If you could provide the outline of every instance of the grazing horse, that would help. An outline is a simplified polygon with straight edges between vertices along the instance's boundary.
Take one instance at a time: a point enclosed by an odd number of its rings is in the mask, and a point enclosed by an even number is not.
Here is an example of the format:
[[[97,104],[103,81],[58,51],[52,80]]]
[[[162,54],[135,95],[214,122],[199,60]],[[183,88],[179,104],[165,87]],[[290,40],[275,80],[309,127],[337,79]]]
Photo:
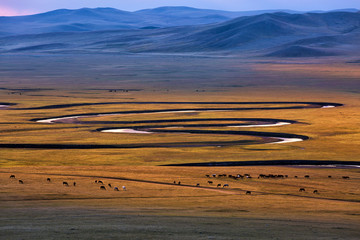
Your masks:
[[[51,182],[51,179],[49,178],[47,178],[47,182]]]
[[[122,188],[125,192],[126,191],[126,187],[124,186],[122,186]]]
[[[221,184],[218,184],[217,187],[221,187]]]
[[[251,195],[251,191],[246,191],[246,195]]]
[[[19,180],[19,184],[23,184],[25,183],[21,180]]]
[[[314,190],[313,192],[314,194],[318,194],[318,190]]]
[[[10,175],[10,178],[15,178],[15,175]]]
[[[69,186],[67,182],[63,182],[64,187],[65,186]]]
[[[343,179],[349,179],[351,177],[347,176],[342,176]]]
[[[114,191],[119,191],[118,187],[114,187]]]
[[[208,181],[208,184],[213,184],[213,181]]]
[[[229,187],[229,184],[224,184],[223,187]]]
[[[105,186],[100,186],[101,191],[102,190],[106,190]]]
[[[305,192],[305,188],[301,188],[300,187],[299,192]]]

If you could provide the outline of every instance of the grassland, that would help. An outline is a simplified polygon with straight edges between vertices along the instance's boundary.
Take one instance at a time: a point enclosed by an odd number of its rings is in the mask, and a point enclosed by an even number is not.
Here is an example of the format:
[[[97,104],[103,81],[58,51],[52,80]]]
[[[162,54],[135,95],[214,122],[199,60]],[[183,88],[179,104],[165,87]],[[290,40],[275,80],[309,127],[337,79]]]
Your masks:
[[[273,118],[294,120],[300,123],[280,127],[250,128],[246,130],[292,133],[310,136],[309,140],[297,143],[243,146],[186,148],[100,149],[80,150],[18,149],[0,148],[1,182],[1,228],[6,239],[59,239],[70,238],[85,239],[98,238],[117,239],[121,237],[129,239],[239,239],[239,235],[247,239],[309,239],[313,238],[358,239],[359,216],[360,212],[359,170],[332,168],[248,167],[197,168],[193,167],[162,167],[158,165],[183,163],[264,160],[326,160],[359,161],[360,149],[360,105],[358,64],[347,64],[343,60],[273,61],[256,59],[141,56],[109,56],[93,58],[86,56],[1,56],[0,95],[3,102],[18,103],[10,108],[0,110],[0,143],[20,143],[105,144],[226,140],[255,140],[259,138],[246,136],[170,134],[106,134],[95,131],[102,124],[39,124],[30,119],[86,113],[154,109],[163,109],[164,105],[136,105],[132,104],[83,106],[58,109],[24,109],[56,104],[91,103],[129,101],[185,101],[189,102],[240,101],[287,101],[337,102],[345,105],[341,107],[324,109],[263,110],[233,112],[171,113],[87,118],[86,121],[124,121],[185,118]],[[288,174],[288,179],[256,179],[248,180],[214,179],[218,183],[228,183],[230,187],[221,189],[208,185],[205,173],[245,174]],[[101,191],[94,182],[95,178],[117,186],[127,185],[128,191]],[[63,187],[62,181],[76,182],[77,186]],[[193,104],[176,106],[180,108],[193,108]],[[15,174],[17,179],[9,179],[9,174]],[[302,193],[298,191],[302,186],[308,191]],[[17,183],[18,178],[24,180],[24,185]],[[46,183],[46,177],[51,177],[52,183]],[[181,185],[174,185],[172,181],[181,181]],[[245,195],[245,190],[253,191],[251,195]],[[351,176],[347,181],[341,176]],[[110,124],[105,127],[120,127]],[[303,178],[307,173],[311,179]],[[312,193],[316,189],[320,194]],[[199,182],[201,187],[194,187]],[[194,107],[210,107],[198,105]]]

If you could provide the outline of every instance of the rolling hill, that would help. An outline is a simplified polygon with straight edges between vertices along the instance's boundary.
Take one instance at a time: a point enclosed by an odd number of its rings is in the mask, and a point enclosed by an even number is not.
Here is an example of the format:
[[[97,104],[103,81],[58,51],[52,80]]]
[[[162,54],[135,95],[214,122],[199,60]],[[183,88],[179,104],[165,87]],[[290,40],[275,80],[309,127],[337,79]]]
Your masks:
[[[341,55],[360,55],[360,12],[349,11],[343,12],[309,13],[294,14],[279,12],[239,17],[217,23],[205,24],[198,19],[232,18],[227,12],[208,10],[209,11],[178,7],[180,8],[162,8],[140,11],[132,13],[111,9],[98,9],[62,10],[41,14],[43,29],[47,26],[49,32],[4,36],[0,38],[0,53],[4,54],[33,52],[40,53],[173,53],[187,54],[191,53],[214,54],[247,54],[255,56],[286,57],[315,57]],[[181,26],[174,19],[173,26],[165,26],[166,18],[183,19],[189,12],[193,12],[192,19],[187,20],[194,25],[186,25],[186,20]],[[86,18],[91,18],[88,24],[65,24],[57,19],[61,18],[73,23],[78,19],[83,19],[80,15]],[[4,23],[1,31],[6,32],[4,27],[12,25]],[[17,18],[38,18],[38,15]],[[127,25],[122,26],[119,22],[123,23],[127,20]],[[44,24],[45,20],[50,24]],[[19,29],[25,26],[20,25]]]
[[[75,10],[61,9],[39,14],[25,16],[5,17],[0,17],[0,36],[4,36],[24,34],[37,34],[55,32],[76,32],[125,29],[158,28],[188,25],[195,25],[221,22],[242,16],[249,16],[280,11],[293,13],[295,11],[285,10],[274,10],[234,12],[215,10],[199,9],[187,7],[161,7],[159,8],[142,10],[134,12],[123,11],[112,8],[84,8]]]

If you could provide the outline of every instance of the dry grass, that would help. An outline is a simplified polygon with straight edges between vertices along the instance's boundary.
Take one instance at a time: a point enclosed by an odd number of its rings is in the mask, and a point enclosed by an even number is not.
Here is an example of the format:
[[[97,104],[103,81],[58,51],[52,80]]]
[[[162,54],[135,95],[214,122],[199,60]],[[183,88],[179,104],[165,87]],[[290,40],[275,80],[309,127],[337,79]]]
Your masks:
[[[156,66],[152,57],[141,59],[142,64],[138,65],[139,58],[124,59],[115,56],[92,59],[64,57],[63,62],[40,56],[37,61],[25,56],[21,60],[4,57],[0,59],[3,67],[14,70],[1,72],[0,86],[6,88],[32,88],[36,85],[50,90],[23,91],[21,95],[9,93],[14,90],[0,89],[0,96],[3,101],[17,103],[19,108],[72,103],[131,101],[309,101],[336,102],[346,104],[340,108],[292,110],[159,114],[102,117],[95,120],[138,120],[184,118],[274,118],[294,120],[302,123],[279,127],[246,129],[257,131],[281,132],[306,135],[312,139],[303,142],[275,145],[187,148],[60,150],[28,149],[0,149],[1,182],[0,197],[1,224],[0,228],[5,239],[90,239],[95,237],[107,239],[238,239],[240,235],[245,239],[359,239],[359,169],[292,168],[286,167],[228,167],[218,168],[158,167],[162,164],[223,161],[273,160],[282,159],[359,161],[360,128],[360,103],[358,88],[359,72],[356,65],[331,62],[327,64],[311,61],[311,64],[278,62],[254,64],[251,60],[194,58],[176,61],[176,67],[167,62],[169,58],[153,57],[158,61]],[[0,143],[75,143],[114,144],[144,142],[158,142],[256,139],[251,137],[155,134],[150,135],[106,134],[92,131],[102,125],[58,124],[42,124],[30,122],[29,119],[84,113],[169,108],[164,105],[128,105],[104,105],[42,110],[0,110]],[[209,179],[204,176],[211,173],[242,174],[288,174],[288,179],[254,179],[249,180]],[[128,190],[116,192],[111,190],[103,191],[94,182],[97,178],[118,187],[125,185]],[[109,93],[106,88],[139,88],[143,91]],[[209,180],[222,184],[229,183],[229,189],[207,185]],[[23,185],[8,177],[11,173],[25,181]],[[77,182],[76,186],[63,187],[62,181]],[[173,67],[173,72],[161,74],[155,73]],[[244,190],[252,190],[252,195],[245,195]],[[169,106],[190,108],[195,105]],[[173,181],[181,181],[182,185],[173,185]],[[28,65],[33,71],[21,70]],[[341,179],[343,175],[350,176],[349,180]],[[301,187],[307,190],[303,193],[298,192]],[[46,177],[51,177],[51,183],[46,182]],[[309,173],[310,179],[302,178]],[[194,187],[197,182],[202,187]],[[320,194],[312,193],[316,189]]]

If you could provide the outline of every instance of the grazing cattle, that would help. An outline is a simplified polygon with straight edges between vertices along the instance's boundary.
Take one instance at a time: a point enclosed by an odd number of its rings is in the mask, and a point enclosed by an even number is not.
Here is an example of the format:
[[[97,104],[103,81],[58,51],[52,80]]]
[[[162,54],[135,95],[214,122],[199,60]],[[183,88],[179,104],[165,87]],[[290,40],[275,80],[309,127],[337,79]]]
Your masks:
[[[211,174],[213,175],[211,176],[215,178],[216,176],[216,174]]]
[[[176,181],[172,182],[175,184],[176,184]]]
[[[229,184],[224,184],[223,187],[229,187]]]
[[[65,186],[69,186],[67,182],[63,182],[64,187]]]
[[[207,174],[206,177],[210,178],[209,177],[211,176]]]
[[[221,187],[221,184],[218,184],[217,187]]]
[[[19,180],[19,184],[23,184],[25,183],[21,180]]]
[[[98,183],[98,180],[95,180],[95,183]]]
[[[51,182],[51,179],[49,178],[47,178],[47,182]]]
[[[306,190],[304,188],[300,188],[299,191],[300,192],[304,192]]]
[[[288,178],[288,175],[285,175],[285,178]]]
[[[251,191],[246,191],[246,195],[251,195]]]
[[[112,187],[110,183],[107,185],[111,188]]]
[[[98,183],[102,184],[104,183],[100,180],[99,179]]]
[[[314,190],[313,192],[314,194],[318,194],[318,190]]]
[[[351,177],[347,176],[342,176],[343,179],[349,179]]]
[[[114,191],[119,191],[118,187],[114,187]]]
[[[101,191],[102,190],[106,190],[105,186],[100,186]]]
[[[76,186],[76,182],[73,182],[73,186],[75,187]]]
[[[126,187],[124,186],[122,186],[122,188],[125,192],[126,191]]]
[[[303,176],[306,178],[310,178],[310,176],[308,175]]]
[[[181,182],[179,180],[178,185],[181,185]]]
[[[331,174],[330,176],[329,174],[328,178],[332,178]]]
[[[213,181],[208,181],[208,184],[213,184]]]
[[[15,175],[10,175],[10,178],[15,178]]]
[[[294,176],[294,178],[298,178],[298,176]]]
[[[197,182],[196,187],[199,187],[201,185],[198,183]]]

